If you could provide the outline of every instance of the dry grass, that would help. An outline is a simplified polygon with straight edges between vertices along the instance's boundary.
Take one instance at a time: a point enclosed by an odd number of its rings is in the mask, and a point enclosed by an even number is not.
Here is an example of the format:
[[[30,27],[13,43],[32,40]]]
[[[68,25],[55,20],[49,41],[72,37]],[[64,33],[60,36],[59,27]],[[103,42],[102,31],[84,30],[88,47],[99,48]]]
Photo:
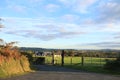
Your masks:
[[[19,74],[23,73],[27,71],[27,72],[30,71],[31,71],[29,62],[27,57],[23,55],[21,55],[18,49],[19,48],[13,47],[14,42],[10,42],[12,43],[8,43],[1,47],[0,48],[0,77],[9,76],[17,74]]]

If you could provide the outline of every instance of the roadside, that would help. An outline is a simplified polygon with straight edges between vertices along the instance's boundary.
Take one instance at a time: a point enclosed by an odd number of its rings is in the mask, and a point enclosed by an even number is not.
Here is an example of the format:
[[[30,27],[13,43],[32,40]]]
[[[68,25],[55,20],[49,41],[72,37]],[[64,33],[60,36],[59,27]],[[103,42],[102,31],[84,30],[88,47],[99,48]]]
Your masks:
[[[70,69],[62,67],[53,66],[45,65],[40,65],[38,66],[39,65],[35,66],[39,69],[38,71],[27,74],[22,76],[18,76],[10,78],[4,79],[0,79],[1,80],[94,80],[92,79],[97,80],[120,80],[120,76],[111,75],[103,74],[94,73],[86,72],[78,70]]]

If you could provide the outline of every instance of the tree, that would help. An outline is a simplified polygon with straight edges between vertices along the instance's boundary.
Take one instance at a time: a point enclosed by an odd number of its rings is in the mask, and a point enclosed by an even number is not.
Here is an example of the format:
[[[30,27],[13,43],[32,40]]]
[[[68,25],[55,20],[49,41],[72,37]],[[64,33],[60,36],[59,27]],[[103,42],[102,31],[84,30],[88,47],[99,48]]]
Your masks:
[[[20,57],[20,53],[17,47],[15,46],[13,46],[16,42],[5,43],[4,41],[1,41],[2,46],[1,44],[1,50],[0,51],[1,55],[8,57],[20,58],[18,57]]]
[[[17,57],[21,55],[18,53],[20,53],[17,47],[16,46],[12,46],[16,43],[18,42],[13,42],[7,43],[3,41],[5,40],[0,39],[0,54],[1,54],[7,57],[10,56],[8,57],[13,56],[15,58],[19,58]],[[1,21],[3,21],[2,17],[1,19],[0,17],[0,28],[3,28],[3,24],[2,26]]]
[[[0,17],[0,28],[3,28],[3,24],[2,26],[1,21],[3,21],[2,17],[1,19]]]
[[[4,75],[8,76],[6,75],[10,76],[14,74],[22,73],[26,71],[30,71],[31,69],[30,70],[30,65],[27,57],[21,54],[19,50],[16,46],[12,46],[17,42],[14,42],[6,43],[4,40],[0,39],[0,74]],[[3,28],[3,25],[0,23],[0,28]],[[0,17],[0,22],[1,22],[2,19]]]

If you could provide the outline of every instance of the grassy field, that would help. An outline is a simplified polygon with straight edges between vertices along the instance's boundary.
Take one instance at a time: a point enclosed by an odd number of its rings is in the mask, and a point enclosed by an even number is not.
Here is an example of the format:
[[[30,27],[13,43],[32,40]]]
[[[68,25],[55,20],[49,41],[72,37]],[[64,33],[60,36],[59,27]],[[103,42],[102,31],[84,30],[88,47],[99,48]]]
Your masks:
[[[120,74],[119,72],[109,71],[108,71],[104,69],[103,68],[104,64],[106,63],[106,59],[110,60],[114,60],[117,58],[103,58],[89,57],[84,57],[84,66],[81,65],[81,57],[72,57],[72,63],[71,61],[71,57],[65,57],[64,60],[64,64],[65,62],[64,67],[76,69],[81,70],[93,72],[102,73],[116,74]],[[47,64],[51,64],[52,62],[52,57],[45,57],[45,63]],[[55,64],[56,66],[60,66],[61,64],[61,58],[56,58],[55,60]]]
[[[84,65],[95,66],[102,66],[106,63],[106,59],[111,60],[115,60],[115,58],[103,58],[89,57],[84,57]],[[64,60],[65,65],[69,65],[67,64],[71,65],[69,64],[74,65],[80,65],[81,63],[81,57],[72,57],[72,60],[71,57],[65,57]],[[45,57],[46,61],[45,59],[45,63],[49,63],[47,64],[52,63],[52,57]],[[55,63],[57,64],[61,64],[61,58],[55,58]]]

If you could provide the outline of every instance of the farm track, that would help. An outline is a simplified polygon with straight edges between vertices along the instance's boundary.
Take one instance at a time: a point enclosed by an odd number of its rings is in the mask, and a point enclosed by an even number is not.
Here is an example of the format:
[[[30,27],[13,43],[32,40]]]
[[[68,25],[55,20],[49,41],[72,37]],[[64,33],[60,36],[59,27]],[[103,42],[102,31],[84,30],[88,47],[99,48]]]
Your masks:
[[[120,80],[120,76],[116,76],[104,74],[101,74],[86,72],[78,70],[71,69],[60,67],[52,66],[44,65],[40,65],[35,67],[39,68],[38,69],[38,71],[24,75],[20,76],[13,77],[4,79],[0,79],[1,80]]]

